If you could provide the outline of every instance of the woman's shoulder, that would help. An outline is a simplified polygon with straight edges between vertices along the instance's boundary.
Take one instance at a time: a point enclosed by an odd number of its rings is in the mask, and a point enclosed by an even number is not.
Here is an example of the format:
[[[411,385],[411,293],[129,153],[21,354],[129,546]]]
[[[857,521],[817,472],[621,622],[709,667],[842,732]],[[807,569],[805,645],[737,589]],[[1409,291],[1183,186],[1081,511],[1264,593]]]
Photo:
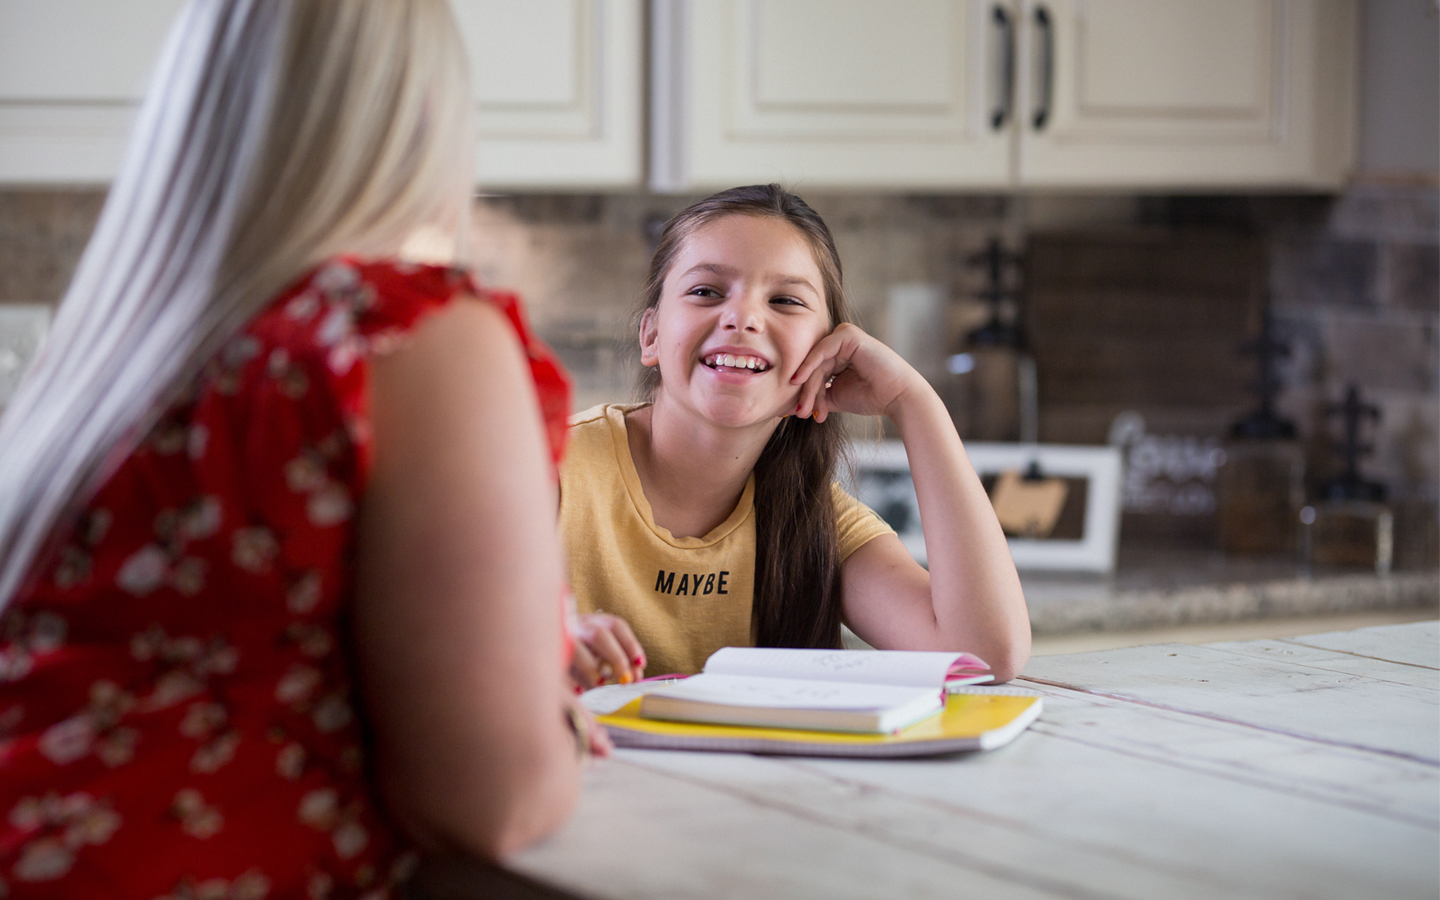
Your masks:
[[[514,296],[482,290],[465,270],[450,267],[414,264],[396,260],[366,260],[350,257],[332,258],[301,276],[270,303],[246,331],[263,342],[286,347],[292,351],[319,350],[332,358],[331,363],[344,363],[372,349],[384,349],[384,343],[412,330],[426,315],[446,306],[457,296],[484,295],[502,307],[517,304]]]

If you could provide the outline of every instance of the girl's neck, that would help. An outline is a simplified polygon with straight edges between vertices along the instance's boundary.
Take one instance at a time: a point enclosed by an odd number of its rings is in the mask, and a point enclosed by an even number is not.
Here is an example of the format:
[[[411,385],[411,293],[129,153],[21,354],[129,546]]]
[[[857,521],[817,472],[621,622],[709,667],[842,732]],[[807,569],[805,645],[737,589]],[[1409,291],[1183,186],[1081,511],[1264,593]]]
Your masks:
[[[773,424],[741,429],[721,428],[671,407],[658,398],[656,403],[636,409],[627,416],[627,442],[646,498],[650,505],[655,524],[670,531],[674,537],[703,537],[724,522],[734,510],[774,428]]]

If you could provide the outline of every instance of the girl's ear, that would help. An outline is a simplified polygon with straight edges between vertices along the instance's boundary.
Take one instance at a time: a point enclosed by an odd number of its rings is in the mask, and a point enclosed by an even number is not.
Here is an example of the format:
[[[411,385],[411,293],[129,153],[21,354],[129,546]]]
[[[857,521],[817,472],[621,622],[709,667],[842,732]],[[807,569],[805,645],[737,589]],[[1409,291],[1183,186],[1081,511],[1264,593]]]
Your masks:
[[[639,333],[639,339],[641,350],[640,361],[643,366],[650,367],[658,365],[658,329],[655,323],[655,307],[644,311],[640,322]]]

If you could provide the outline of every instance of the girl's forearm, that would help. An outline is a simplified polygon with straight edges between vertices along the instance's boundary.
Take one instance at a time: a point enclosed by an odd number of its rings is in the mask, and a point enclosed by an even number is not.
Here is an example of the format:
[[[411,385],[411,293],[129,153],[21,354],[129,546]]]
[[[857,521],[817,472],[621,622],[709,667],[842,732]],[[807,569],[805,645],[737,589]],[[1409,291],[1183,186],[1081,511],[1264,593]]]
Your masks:
[[[940,398],[928,384],[919,379],[886,410],[904,442],[917,495],[927,554],[937,645],[976,652],[991,664],[997,681],[1010,680],[1024,665],[1030,653],[1030,626],[1022,589],[1003,533],[989,499]]]

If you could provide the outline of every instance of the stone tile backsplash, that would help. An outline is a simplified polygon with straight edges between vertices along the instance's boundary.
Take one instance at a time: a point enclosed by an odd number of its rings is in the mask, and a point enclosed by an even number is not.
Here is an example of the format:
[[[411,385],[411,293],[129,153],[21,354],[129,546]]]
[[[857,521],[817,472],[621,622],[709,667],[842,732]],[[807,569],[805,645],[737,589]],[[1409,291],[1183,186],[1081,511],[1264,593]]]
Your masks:
[[[984,307],[973,298],[983,276],[964,262],[996,234],[1020,250],[1030,234],[1120,227],[1231,228],[1264,241],[1271,301],[1280,335],[1292,343],[1280,405],[1315,449],[1316,465],[1324,465],[1325,404],[1337,401],[1352,381],[1383,411],[1365,474],[1387,483],[1395,499],[1433,503],[1440,494],[1440,387],[1440,193],[1432,186],[1357,185],[1337,197],[1116,198],[1104,197],[905,196],[882,194],[814,194],[806,197],[830,224],[842,253],[849,296],[863,326],[885,339],[887,290],[895,283],[935,284],[949,298],[947,344],[984,320]],[[631,314],[648,265],[649,248],[661,222],[692,199],[636,193],[615,195],[535,195],[480,198],[475,204],[467,254],[483,281],[522,293],[538,332],[551,343],[576,377],[578,405],[629,398],[633,374]],[[57,302],[98,215],[104,194],[95,191],[0,190],[0,303]],[[1063,439],[1064,416],[1042,426],[1042,433]],[[1158,328],[1156,345],[1185,339],[1173,329]],[[1250,363],[1233,354],[1219,363],[1241,367]]]

